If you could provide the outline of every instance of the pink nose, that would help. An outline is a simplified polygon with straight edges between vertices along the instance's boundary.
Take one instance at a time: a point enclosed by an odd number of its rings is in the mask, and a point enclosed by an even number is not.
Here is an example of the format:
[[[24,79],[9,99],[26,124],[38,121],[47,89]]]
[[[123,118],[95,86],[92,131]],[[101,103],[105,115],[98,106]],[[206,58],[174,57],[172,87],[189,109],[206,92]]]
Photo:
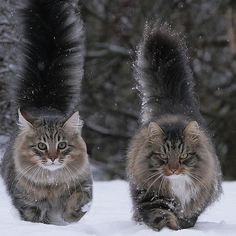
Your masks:
[[[58,158],[55,156],[49,156],[49,160],[50,158],[52,162],[56,161],[54,160]]]
[[[170,169],[170,171],[174,174],[177,170],[178,169]]]

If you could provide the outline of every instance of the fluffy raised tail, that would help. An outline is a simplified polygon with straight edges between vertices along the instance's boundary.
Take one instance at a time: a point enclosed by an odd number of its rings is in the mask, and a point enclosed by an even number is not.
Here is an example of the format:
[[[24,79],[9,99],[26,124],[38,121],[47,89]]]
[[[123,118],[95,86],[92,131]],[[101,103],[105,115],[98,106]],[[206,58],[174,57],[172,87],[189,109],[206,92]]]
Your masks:
[[[23,5],[20,10],[20,17],[23,30],[22,51],[22,59],[21,72],[15,88],[15,101],[20,108],[24,110],[36,109],[53,109],[65,112],[70,112],[76,108],[78,104],[80,86],[83,75],[84,57],[84,38],[83,25],[76,8],[72,4],[73,1],[63,0],[23,0]]]
[[[200,116],[199,111],[194,98],[193,91],[193,80],[186,53],[186,49],[185,45],[178,35],[172,32],[168,25],[162,25],[158,27],[157,25],[147,25],[144,32],[144,40],[139,44],[137,59],[135,65],[135,76],[142,99],[142,122],[146,123],[160,115],[168,114],[180,114],[192,116]]]

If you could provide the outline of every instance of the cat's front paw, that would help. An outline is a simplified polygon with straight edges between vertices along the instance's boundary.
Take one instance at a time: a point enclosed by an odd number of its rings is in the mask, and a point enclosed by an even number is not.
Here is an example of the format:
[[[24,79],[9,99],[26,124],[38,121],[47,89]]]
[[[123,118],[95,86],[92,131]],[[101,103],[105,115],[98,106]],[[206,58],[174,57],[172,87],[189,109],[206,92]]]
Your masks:
[[[79,221],[87,212],[90,209],[91,203],[90,199],[89,199],[87,194],[78,192],[74,192],[70,197],[67,202],[63,215],[64,220],[69,223]]]
[[[173,230],[180,230],[181,228],[179,224],[178,219],[177,220],[176,216],[172,215],[169,215],[168,217],[167,215],[166,222],[167,227]]]
[[[86,213],[80,210],[75,210],[70,212],[66,212],[63,214],[63,218],[66,222],[71,223],[79,221],[84,215]]]
[[[156,211],[152,212],[150,216],[146,219],[145,218],[143,219],[144,223],[154,230],[157,231],[159,231],[165,227],[167,227],[173,230],[178,230],[182,228],[179,225],[177,217],[171,212],[164,210],[154,210]]]
[[[91,204],[91,202],[88,203],[81,207],[75,209],[71,211],[64,212],[63,217],[63,218],[65,221],[70,223],[79,221],[87,212],[90,208]]]
[[[47,216],[46,211],[44,212],[42,212],[39,208],[35,207],[28,207],[24,209],[22,209],[21,208],[20,213],[23,220],[28,221],[40,223],[49,224],[49,220]]]

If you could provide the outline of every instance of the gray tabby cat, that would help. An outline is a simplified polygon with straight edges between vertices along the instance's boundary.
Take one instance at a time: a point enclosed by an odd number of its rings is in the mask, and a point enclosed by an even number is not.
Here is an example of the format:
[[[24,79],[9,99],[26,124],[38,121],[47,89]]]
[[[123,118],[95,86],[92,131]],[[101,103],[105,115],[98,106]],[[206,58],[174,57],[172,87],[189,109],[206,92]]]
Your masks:
[[[20,12],[23,28],[23,37],[21,74],[17,80],[15,90],[15,103],[18,108],[18,122],[15,133],[12,137],[8,148],[4,156],[1,169],[2,175],[14,205],[18,210],[22,219],[28,221],[62,225],[80,220],[89,208],[92,198],[92,181],[87,152],[85,143],[81,135],[82,123],[77,110],[78,105],[80,84],[83,76],[84,54],[84,38],[83,27],[76,8],[67,1],[61,0],[25,0]]]
[[[167,25],[147,25],[143,40],[139,46],[137,60],[135,66],[136,72],[135,76],[142,99],[142,125],[132,140],[128,150],[128,165],[127,170],[133,202],[134,218],[137,222],[143,222],[154,230],[161,230],[164,226],[176,230],[194,226],[199,215],[212,203],[218,198],[221,192],[221,172],[219,164],[211,138],[207,131],[205,122],[202,117],[194,97],[193,86],[193,80],[186,54],[186,48],[179,36],[171,31]]]

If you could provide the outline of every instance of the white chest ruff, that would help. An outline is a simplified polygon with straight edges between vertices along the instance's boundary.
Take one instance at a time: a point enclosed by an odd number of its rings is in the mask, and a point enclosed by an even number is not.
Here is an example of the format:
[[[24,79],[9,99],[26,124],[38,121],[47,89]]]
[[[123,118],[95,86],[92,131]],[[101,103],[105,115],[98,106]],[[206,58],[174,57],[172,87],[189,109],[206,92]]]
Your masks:
[[[186,175],[173,175],[167,177],[169,181],[170,185],[170,189],[171,193],[179,199],[183,208],[185,207],[185,205],[189,203],[191,199],[195,199],[198,189],[195,187],[194,186],[190,177]]]

